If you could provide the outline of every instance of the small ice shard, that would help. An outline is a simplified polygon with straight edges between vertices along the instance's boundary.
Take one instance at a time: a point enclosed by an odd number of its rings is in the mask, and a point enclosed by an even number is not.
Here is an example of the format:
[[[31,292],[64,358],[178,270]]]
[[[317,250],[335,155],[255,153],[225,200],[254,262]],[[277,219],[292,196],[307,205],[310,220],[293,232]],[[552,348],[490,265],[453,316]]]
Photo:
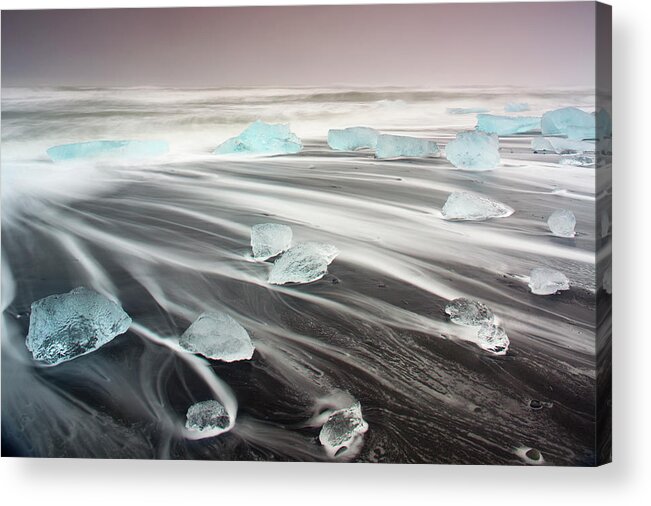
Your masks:
[[[478,330],[477,336],[478,340],[478,345],[483,349],[497,355],[503,355],[507,353],[510,343],[506,332],[502,326],[491,324],[493,323],[484,323]]]
[[[152,140],[101,140],[67,144],[50,147],[47,151],[48,156],[54,161],[62,161],[80,159],[109,158],[143,158],[159,156],[168,152],[169,146],[166,141]]]
[[[436,142],[427,139],[395,135],[382,134],[378,136],[375,157],[379,159],[410,157],[426,157],[439,156],[440,152]]]
[[[494,169],[500,163],[499,144],[499,140],[495,135],[474,131],[459,132],[455,139],[447,143],[445,151],[446,157],[455,167],[466,170],[470,170],[481,171]]]
[[[251,229],[251,244],[254,258],[258,260],[266,260],[279,254],[290,248],[292,237],[292,230],[289,226],[273,223],[255,224]]]
[[[521,112],[530,110],[530,107],[528,103],[520,103],[510,102],[506,104],[504,108],[505,112]]]
[[[580,155],[566,155],[561,157],[559,161],[560,165],[572,166],[583,167],[593,167],[595,164],[595,158],[590,156]]]
[[[300,152],[303,147],[301,141],[295,134],[291,132],[289,126],[285,124],[269,124],[258,120],[251,124],[238,136],[228,139],[214,150],[212,154],[223,154],[227,155],[234,154],[292,154]]]
[[[456,298],[446,305],[445,312],[449,315],[452,322],[460,325],[471,326],[479,326],[485,323],[492,322],[494,318],[492,311],[484,304],[476,301],[464,298]]]
[[[612,294],[612,268],[609,266],[604,272],[602,283],[603,288],[608,294]]]
[[[201,432],[218,430],[228,428],[230,422],[230,418],[224,406],[219,402],[215,400],[209,400],[193,404],[188,410],[186,416],[186,422],[185,427],[191,431]]]
[[[94,351],[111,341],[117,336],[126,332],[131,324],[132,320],[117,303],[90,289],[79,287],[67,293],[49,296],[32,303],[28,335],[26,339],[26,346],[32,353],[34,359],[50,365],[55,365]]]
[[[588,139],[594,139],[596,135],[595,130],[596,120],[595,116],[591,114],[574,107],[567,107],[547,112],[542,117],[541,126],[543,135],[564,135],[571,139],[579,140]]]
[[[487,133],[492,133],[500,136],[505,135],[510,135],[535,131],[541,129],[541,120],[539,117],[521,116],[501,116],[486,114],[479,114],[477,117],[477,130]]]
[[[332,413],[321,429],[319,436],[319,440],[324,447],[329,456],[333,457],[344,448],[349,448],[354,441],[368,430],[368,423],[362,418],[361,404],[358,402],[348,408],[337,410]]]
[[[476,221],[487,220],[485,219],[507,217],[513,214],[514,210],[505,204],[477,194],[466,192],[455,192],[449,195],[442,209],[442,214],[445,219],[450,220]]]
[[[575,236],[576,219],[573,212],[565,209],[558,209],[553,212],[548,219],[547,223],[552,234],[559,237],[570,238]]]
[[[350,127],[343,129],[330,129],[328,132],[328,144],[333,150],[349,151],[353,151],[366,148],[375,149],[377,145],[378,137],[380,135],[378,131],[374,129],[366,127]]]
[[[575,140],[556,137],[544,138],[546,137],[533,137],[531,147],[534,152],[553,152],[558,154],[567,153],[574,153],[595,152],[595,143],[591,141]]]
[[[535,268],[531,271],[529,285],[531,292],[537,295],[549,295],[557,293],[558,291],[569,290],[570,287],[568,278],[561,272],[546,268],[542,268]]]
[[[268,278],[268,283],[273,284],[280,285],[288,283],[309,283],[317,280],[323,277],[327,272],[327,267],[334,259],[339,254],[339,250],[334,246],[329,244],[317,242],[306,242],[304,243],[299,243],[287,250],[280,258],[275,261]]]
[[[204,313],[199,316],[182,335],[179,340],[179,345],[184,349],[192,353],[197,353],[214,360],[220,360],[226,362],[231,362],[251,359],[255,349],[248,333],[237,321],[227,314],[215,311],[208,313]]]
[[[485,108],[473,107],[467,108],[447,108],[446,111],[448,114],[459,115],[470,114],[481,113],[485,113],[489,110]]]

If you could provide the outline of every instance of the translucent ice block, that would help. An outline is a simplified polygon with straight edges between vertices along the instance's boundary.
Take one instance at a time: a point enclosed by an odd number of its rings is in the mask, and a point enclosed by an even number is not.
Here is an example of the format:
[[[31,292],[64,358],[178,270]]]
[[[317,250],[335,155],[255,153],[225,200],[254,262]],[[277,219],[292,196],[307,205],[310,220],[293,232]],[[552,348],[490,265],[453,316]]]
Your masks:
[[[50,365],[55,365],[94,351],[111,341],[117,336],[126,332],[131,324],[132,320],[117,303],[90,289],[81,287],[64,294],[52,295],[32,303],[29,329],[25,344],[32,353],[34,359]]]
[[[455,139],[449,142],[445,149],[446,158],[456,167],[465,170],[474,170],[478,171],[495,169],[500,163],[499,142],[496,135],[475,131],[458,132]]]
[[[251,244],[254,258],[262,261],[275,256],[285,251],[290,248],[292,237],[292,230],[289,226],[271,223],[257,224],[252,227],[251,232]]]
[[[238,154],[292,154],[300,152],[303,146],[300,140],[295,134],[291,132],[288,125],[282,124],[269,124],[258,120],[247,127],[241,134],[226,141],[217,147],[212,154],[221,154],[225,155]]]
[[[220,312],[215,311],[201,314],[182,335],[179,340],[179,345],[187,351],[200,354],[210,359],[231,362],[250,359],[255,349],[247,331],[234,319],[230,315]]]
[[[377,145],[378,136],[380,135],[378,131],[374,129],[366,127],[350,127],[343,129],[332,129],[328,131],[328,144],[333,150],[349,151],[353,151],[366,148],[375,149]]]
[[[502,203],[484,196],[467,192],[455,192],[450,194],[442,210],[442,214],[444,218],[450,220],[473,221],[480,221],[492,218],[498,218],[507,217],[513,214],[514,210],[508,206]]]
[[[439,155],[439,149],[435,141],[419,138],[403,136],[383,134],[378,137],[375,156],[380,159],[410,157],[430,157]]]
[[[59,145],[48,148],[47,153],[53,161],[61,161],[79,159],[108,158],[144,158],[160,156],[168,152],[169,146],[166,141],[150,140],[102,140]]]
[[[477,117],[477,130],[498,135],[510,135],[522,133],[527,133],[540,130],[541,126],[541,120],[539,117],[521,116],[501,116],[486,114],[479,114]]]

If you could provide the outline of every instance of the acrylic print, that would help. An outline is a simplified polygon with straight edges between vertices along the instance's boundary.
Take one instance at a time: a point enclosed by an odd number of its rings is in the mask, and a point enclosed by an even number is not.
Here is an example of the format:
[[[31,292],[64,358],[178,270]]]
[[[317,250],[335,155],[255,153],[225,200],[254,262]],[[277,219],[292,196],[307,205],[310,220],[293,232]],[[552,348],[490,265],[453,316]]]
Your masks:
[[[591,2],[3,11],[2,16],[2,448],[3,456],[393,463],[591,466],[610,461],[611,194],[610,7]]]

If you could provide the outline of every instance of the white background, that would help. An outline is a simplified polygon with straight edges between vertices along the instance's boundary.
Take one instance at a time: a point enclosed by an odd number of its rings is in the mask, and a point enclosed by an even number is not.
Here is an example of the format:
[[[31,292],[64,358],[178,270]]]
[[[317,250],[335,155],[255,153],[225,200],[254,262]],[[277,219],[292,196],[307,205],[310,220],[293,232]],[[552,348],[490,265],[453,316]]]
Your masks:
[[[651,246],[649,242],[651,190],[651,122],[649,64],[651,49],[651,18],[648,0],[613,0],[613,57],[615,153],[613,176],[615,192],[613,216],[614,241],[614,463],[597,469],[569,468],[400,465],[219,463],[213,462],[49,460],[4,458],[0,460],[0,498],[7,504],[71,505],[76,504],[110,505],[133,504],[305,504],[381,504],[498,505],[651,504],[650,382],[651,356],[651,307],[649,301]],[[35,8],[90,7],[181,6],[179,1],[64,1],[0,0],[1,9]],[[194,1],[190,5],[300,4],[305,2],[241,1]]]

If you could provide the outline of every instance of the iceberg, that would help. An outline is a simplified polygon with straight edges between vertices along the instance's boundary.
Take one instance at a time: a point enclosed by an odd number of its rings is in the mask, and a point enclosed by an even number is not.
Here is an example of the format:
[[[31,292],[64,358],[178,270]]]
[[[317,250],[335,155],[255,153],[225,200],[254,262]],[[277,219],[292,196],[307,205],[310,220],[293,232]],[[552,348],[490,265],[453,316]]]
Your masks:
[[[445,219],[449,220],[472,221],[479,221],[494,218],[508,217],[515,211],[508,206],[502,203],[483,196],[467,192],[454,192],[448,196],[448,198],[442,209],[442,214]]]
[[[484,113],[488,112],[488,109],[484,108],[474,107],[468,108],[447,108],[446,111],[448,114],[459,115],[467,114]]]
[[[216,400],[209,400],[193,404],[188,410],[186,416],[186,422],[185,426],[189,431],[202,432],[229,428],[230,418],[224,406]]]
[[[144,158],[160,156],[168,152],[169,148],[169,144],[165,141],[153,140],[100,140],[94,141],[66,144],[54,146],[46,150],[48,155],[54,162],[80,159],[111,158]]]
[[[473,170],[478,171],[494,169],[500,163],[499,144],[498,138],[494,135],[476,131],[467,131],[458,133],[455,139],[448,143],[445,150],[446,157],[455,167],[466,170]]]
[[[254,258],[258,260],[266,260],[279,254],[290,248],[292,237],[292,230],[289,226],[271,223],[255,224],[251,229],[251,244]]]
[[[528,103],[518,103],[510,102],[506,104],[504,108],[505,112],[521,112],[530,110],[530,107]]]
[[[333,457],[339,453],[342,449],[349,448],[352,443],[368,430],[368,423],[362,418],[361,404],[358,402],[347,408],[334,411],[322,427],[319,436],[319,440],[324,447],[329,456]]]
[[[476,301],[464,298],[456,298],[446,305],[445,312],[449,315],[452,322],[460,325],[469,326],[479,326],[485,323],[493,322],[494,317],[492,311],[485,305]]]
[[[542,116],[541,125],[543,135],[563,135],[573,140],[594,139],[596,135],[596,120],[595,116],[591,114],[574,107],[567,107],[547,112]]]
[[[318,280],[324,276],[327,272],[327,267],[340,252],[335,246],[329,244],[316,242],[306,242],[297,244],[285,252],[274,264],[269,275],[268,280],[270,284],[282,285],[288,283],[298,283],[303,284]]]
[[[410,157],[427,157],[438,156],[440,153],[436,142],[425,139],[405,136],[382,134],[377,139],[376,153],[375,157],[379,159]]]
[[[519,116],[501,116],[486,114],[479,114],[477,117],[477,124],[476,129],[483,132],[496,134],[498,136],[532,132],[541,129],[541,120],[539,117]]]
[[[378,137],[380,135],[378,131],[374,129],[366,127],[350,127],[343,129],[330,129],[328,132],[328,144],[333,150],[348,151],[353,151],[366,148],[375,149],[377,145]]]
[[[248,332],[235,320],[227,313],[215,312],[201,314],[182,335],[179,340],[179,345],[188,352],[200,354],[210,359],[231,362],[251,359],[255,348],[251,341]]]
[[[561,272],[546,268],[534,268],[530,274],[530,278],[529,285],[531,292],[537,295],[549,295],[557,293],[559,291],[569,290],[570,287],[568,278]]]
[[[35,360],[51,365],[55,365],[95,351],[112,340],[117,336],[126,332],[132,323],[131,318],[117,303],[90,289],[79,287],[67,293],[48,296],[31,304],[31,313],[26,345]]]
[[[575,236],[576,219],[573,212],[565,209],[558,209],[551,214],[547,221],[547,223],[552,234],[559,237],[570,238]]]
[[[595,152],[595,143],[590,141],[578,140],[573,140],[564,138],[556,137],[547,138],[543,137],[533,137],[531,147],[534,152],[553,152],[558,154],[567,153],[574,153]]]
[[[496,355],[504,355],[507,353],[510,343],[507,335],[505,329],[501,326],[490,323],[483,323],[477,332],[478,343],[481,348]]]
[[[246,128],[240,135],[227,140],[216,148],[212,154],[224,155],[239,154],[292,154],[300,152],[303,147],[301,141],[295,134],[291,132],[288,125],[282,124],[270,124],[257,120]]]

